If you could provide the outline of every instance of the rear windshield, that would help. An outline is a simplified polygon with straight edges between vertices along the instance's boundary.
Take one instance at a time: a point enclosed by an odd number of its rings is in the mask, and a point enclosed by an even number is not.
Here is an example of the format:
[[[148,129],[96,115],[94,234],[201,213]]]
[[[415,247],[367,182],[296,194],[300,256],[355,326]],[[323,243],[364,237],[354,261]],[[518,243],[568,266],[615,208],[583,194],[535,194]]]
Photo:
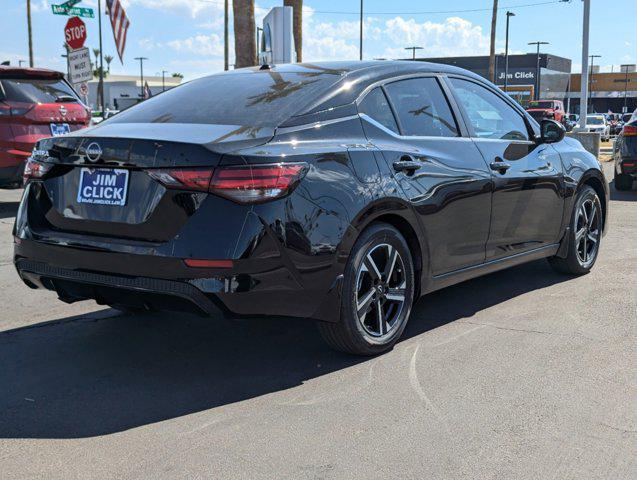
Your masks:
[[[60,79],[1,79],[0,83],[7,101],[31,103],[58,103],[75,102],[79,101],[77,96],[70,86]]]
[[[183,123],[245,125],[261,127],[275,127],[299,111],[341,78],[339,76],[311,72],[303,73],[260,72],[256,73],[216,75],[195,80],[160,94],[120,113],[108,122],[117,123]]]
[[[587,117],[587,124],[592,125],[601,125],[605,122],[604,121],[603,117],[589,117],[591,116]]]

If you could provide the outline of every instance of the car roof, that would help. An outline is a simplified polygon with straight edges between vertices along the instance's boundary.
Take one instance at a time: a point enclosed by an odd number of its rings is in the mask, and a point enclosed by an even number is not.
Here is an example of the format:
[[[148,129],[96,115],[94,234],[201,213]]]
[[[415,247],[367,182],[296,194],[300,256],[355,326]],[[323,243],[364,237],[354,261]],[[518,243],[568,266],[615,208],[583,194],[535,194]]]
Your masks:
[[[61,72],[53,70],[41,68],[19,67],[0,65],[0,79],[5,78],[18,78],[22,79],[29,78],[56,79],[60,79],[65,75]]]
[[[303,116],[339,107],[353,103],[367,87],[379,81],[400,76],[425,73],[458,74],[473,78],[486,84],[485,78],[456,66],[419,61],[387,60],[370,61],[309,62],[294,64],[286,64],[251,67],[225,72],[218,75],[256,74],[261,75],[272,75],[289,73],[312,76],[321,75],[329,75],[334,76],[334,82],[328,91],[319,96],[300,111],[296,113],[295,117]]]

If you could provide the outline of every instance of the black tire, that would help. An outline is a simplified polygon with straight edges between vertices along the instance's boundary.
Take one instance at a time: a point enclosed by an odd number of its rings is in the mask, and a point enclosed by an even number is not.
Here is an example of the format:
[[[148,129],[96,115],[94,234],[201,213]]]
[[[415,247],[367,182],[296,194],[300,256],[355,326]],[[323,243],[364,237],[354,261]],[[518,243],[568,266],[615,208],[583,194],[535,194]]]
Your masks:
[[[567,258],[551,257],[548,260],[551,266],[558,272],[573,275],[582,275],[590,272],[597,259],[601,241],[603,221],[603,212],[598,195],[592,187],[584,185],[578,193],[573,209],[568,240],[569,244]],[[589,212],[586,216],[581,210]],[[595,209],[593,214],[591,208]]]
[[[627,191],[631,190],[633,185],[633,181],[634,181],[632,176],[627,174],[618,174],[615,170],[614,178],[614,182],[615,188],[619,191]]]
[[[318,322],[318,328],[323,338],[333,349],[356,355],[376,355],[391,349],[401,336],[407,323],[413,302],[415,281],[412,257],[408,244],[398,230],[390,225],[376,222],[363,231],[352,249],[345,271],[342,288],[341,315],[338,323]],[[392,273],[386,278],[388,271]]]

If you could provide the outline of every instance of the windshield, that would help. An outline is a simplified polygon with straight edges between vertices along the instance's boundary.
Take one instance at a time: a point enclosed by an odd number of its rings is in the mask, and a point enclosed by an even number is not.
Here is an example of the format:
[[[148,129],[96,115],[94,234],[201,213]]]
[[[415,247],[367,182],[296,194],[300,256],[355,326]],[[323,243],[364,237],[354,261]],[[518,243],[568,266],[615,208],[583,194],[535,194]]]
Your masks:
[[[4,91],[7,101],[31,103],[47,103],[78,102],[79,100],[77,96],[70,86],[62,80],[58,79],[2,79],[0,82]]]
[[[549,109],[554,108],[554,106],[553,102],[549,101],[531,101],[529,104],[529,108],[538,109]]]
[[[291,73],[268,71],[253,73],[239,73],[215,75],[194,80],[160,94],[126,110],[109,120],[112,123],[160,123],[215,124],[267,127],[275,127],[299,111],[341,78],[340,76],[318,72]]]
[[[637,119],[637,112],[633,113],[635,114],[624,114],[623,119],[621,119],[625,122],[629,122],[634,115]]]
[[[587,119],[587,124],[592,125],[602,125],[604,124],[604,120],[603,117],[596,116],[590,117],[592,116],[588,116]]]

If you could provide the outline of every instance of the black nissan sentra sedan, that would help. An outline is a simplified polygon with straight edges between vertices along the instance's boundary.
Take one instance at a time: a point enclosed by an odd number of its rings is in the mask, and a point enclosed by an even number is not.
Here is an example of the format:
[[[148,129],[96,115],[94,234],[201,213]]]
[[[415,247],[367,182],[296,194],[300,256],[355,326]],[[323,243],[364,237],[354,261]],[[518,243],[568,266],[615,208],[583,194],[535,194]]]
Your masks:
[[[219,310],[230,316],[277,315],[316,319],[325,341],[338,350],[369,356],[391,348],[404,331],[413,303],[423,294],[484,274],[544,257],[558,270],[575,275],[588,273],[596,261],[607,219],[608,189],[599,162],[576,141],[565,137],[563,126],[549,119],[537,124],[520,106],[483,78],[459,68],[418,62],[351,62],[265,66],[232,71],[195,80],[156,96],[89,129],[39,141],[26,167],[24,196],[15,222],[15,264],[22,280],[31,287],[54,290],[65,303],[89,299],[127,311],[159,310],[192,311],[210,315]]]

